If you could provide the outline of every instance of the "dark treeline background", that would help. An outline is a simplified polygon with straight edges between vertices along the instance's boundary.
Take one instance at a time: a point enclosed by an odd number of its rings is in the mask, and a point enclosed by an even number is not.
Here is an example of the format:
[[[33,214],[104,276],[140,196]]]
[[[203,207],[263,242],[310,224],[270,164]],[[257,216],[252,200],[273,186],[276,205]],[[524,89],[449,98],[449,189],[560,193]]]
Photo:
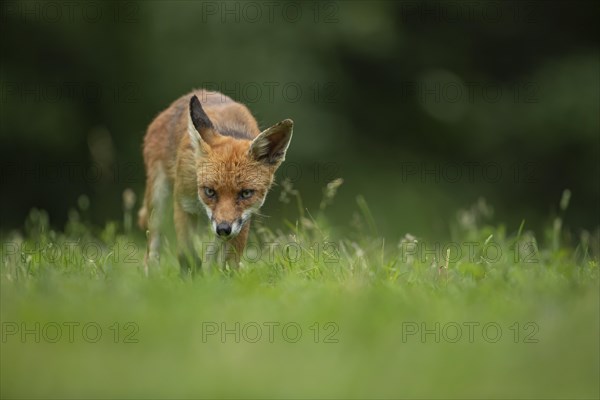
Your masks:
[[[598,226],[599,174],[599,93],[598,2],[486,1],[460,2],[379,1],[309,2],[298,3],[189,1],[91,2],[7,2],[1,4],[0,44],[1,147],[0,152],[2,188],[0,212],[3,231],[20,227],[32,206],[48,210],[52,225],[60,229],[83,193],[90,199],[89,218],[102,226],[107,219],[122,219],[122,191],[130,187],[141,197],[144,179],[140,146],[146,127],[155,115],[176,98],[199,86],[217,89],[248,105],[264,128],[287,117],[295,119],[295,136],[279,181],[288,176],[303,195],[306,208],[317,211],[323,187],[336,176],[345,178],[330,214],[334,222],[344,228],[357,208],[356,195],[364,195],[381,232],[396,238],[406,234],[446,236],[459,208],[468,207],[482,197],[494,208],[496,219],[515,231],[524,218],[528,227],[538,229],[556,212],[563,189],[570,189],[573,197],[563,220],[574,231]],[[280,188],[275,188],[264,209],[265,214],[294,216],[295,205],[278,202]]]

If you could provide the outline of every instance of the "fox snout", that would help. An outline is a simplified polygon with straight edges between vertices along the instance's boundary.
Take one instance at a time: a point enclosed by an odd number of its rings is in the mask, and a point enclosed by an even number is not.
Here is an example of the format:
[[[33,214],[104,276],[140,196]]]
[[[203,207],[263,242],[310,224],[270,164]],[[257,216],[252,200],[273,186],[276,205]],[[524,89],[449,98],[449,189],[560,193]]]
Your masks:
[[[226,222],[222,222],[216,225],[216,233],[218,236],[225,237],[229,236],[231,234],[232,230],[231,224],[230,224]]]
[[[222,239],[227,240],[231,239],[237,236],[243,228],[244,222],[243,218],[238,218],[231,221],[225,220],[219,220],[212,218],[212,229],[216,236]]]

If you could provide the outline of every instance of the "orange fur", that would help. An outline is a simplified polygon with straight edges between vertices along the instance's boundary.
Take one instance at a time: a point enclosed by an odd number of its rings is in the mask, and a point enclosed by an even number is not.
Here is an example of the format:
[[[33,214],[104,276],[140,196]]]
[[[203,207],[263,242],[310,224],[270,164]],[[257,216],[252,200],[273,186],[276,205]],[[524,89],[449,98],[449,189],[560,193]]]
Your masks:
[[[179,250],[182,259],[196,256],[192,244],[192,237],[197,230],[199,215],[206,213],[213,231],[227,238],[226,245],[232,249],[227,252],[227,260],[237,263],[247,241],[251,214],[260,208],[273,181],[275,171],[284,159],[292,134],[293,121],[285,120],[261,133],[256,121],[246,107],[219,93],[197,90],[178,99],[156,117],[149,126],[144,141],[143,151],[147,180],[143,206],[140,210],[138,222],[141,228],[149,231],[145,267],[147,272],[149,261],[158,258],[162,217],[165,212],[165,200],[171,193],[174,201],[174,219]]]

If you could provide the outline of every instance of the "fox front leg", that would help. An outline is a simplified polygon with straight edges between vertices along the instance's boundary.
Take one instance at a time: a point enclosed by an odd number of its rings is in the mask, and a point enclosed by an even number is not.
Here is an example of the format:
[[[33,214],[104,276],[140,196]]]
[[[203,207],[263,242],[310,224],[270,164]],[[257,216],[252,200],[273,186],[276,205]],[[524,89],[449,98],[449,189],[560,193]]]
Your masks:
[[[182,276],[193,276],[196,272],[201,271],[202,261],[195,250],[193,243],[193,238],[196,233],[198,222],[198,216],[185,212],[181,206],[175,200],[174,209],[174,220],[177,239],[178,255],[178,259],[180,266],[180,271]]]
[[[227,265],[232,269],[238,269],[241,261],[243,257],[245,248],[247,243],[249,232],[250,221],[247,221],[242,228],[237,236],[228,241],[224,247],[225,254],[223,254],[223,265],[224,269]]]

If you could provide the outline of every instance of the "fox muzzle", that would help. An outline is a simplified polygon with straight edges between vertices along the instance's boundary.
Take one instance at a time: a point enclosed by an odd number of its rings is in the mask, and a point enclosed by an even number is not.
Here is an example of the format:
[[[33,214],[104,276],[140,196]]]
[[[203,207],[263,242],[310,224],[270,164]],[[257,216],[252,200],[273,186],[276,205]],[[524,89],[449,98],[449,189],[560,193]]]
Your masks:
[[[226,222],[219,222],[216,227],[216,231],[217,235],[223,237],[227,237],[231,234],[232,230],[231,224],[230,224]]]

